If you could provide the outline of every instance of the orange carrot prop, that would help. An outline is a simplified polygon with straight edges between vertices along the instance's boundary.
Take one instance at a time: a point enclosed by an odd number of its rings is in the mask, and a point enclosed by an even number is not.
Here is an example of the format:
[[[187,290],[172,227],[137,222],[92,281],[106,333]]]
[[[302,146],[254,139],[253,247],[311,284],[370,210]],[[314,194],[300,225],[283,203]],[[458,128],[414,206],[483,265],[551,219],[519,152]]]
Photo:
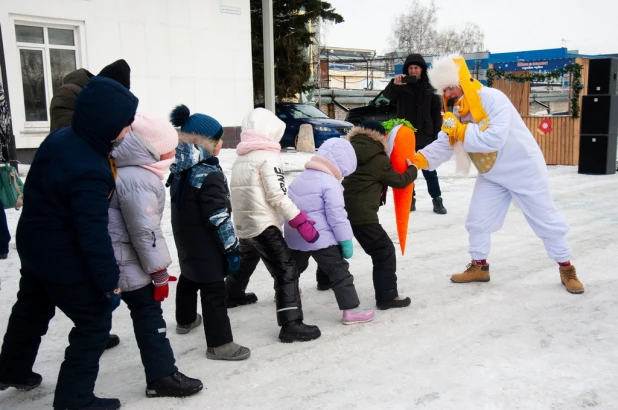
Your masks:
[[[410,123],[404,120],[397,119],[383,123],[388,133],[388,154],[393,167],[397,172],[401,173],[405,172],[408,167],[406,160],[407,158],[412,160],[415,154],[415,138],[414,129]],[[407,187],[402,189],[397,189],[393,188],[394,203],[398,237],[402,254],[403,256],[405,251],[409,220],[414,185],[413,183]]]

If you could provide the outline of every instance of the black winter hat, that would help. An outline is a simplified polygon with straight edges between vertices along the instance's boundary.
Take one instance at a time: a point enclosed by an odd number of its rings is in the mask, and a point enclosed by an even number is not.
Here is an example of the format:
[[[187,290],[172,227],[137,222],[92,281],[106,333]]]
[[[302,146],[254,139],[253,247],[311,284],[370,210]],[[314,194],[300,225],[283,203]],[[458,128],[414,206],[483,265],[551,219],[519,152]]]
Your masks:
[[[363,122],[362,121],[361,127],[366,129],[371,130],[378,132],[382,135],[386,134],[385,130],[383,126],[380,122],[373,120],[367,120]]]
[[[128,64],[124,59],[120,59],[104,67],[98,75],[112,79],[118,82],[128,89],[130,89],[130,68]]]

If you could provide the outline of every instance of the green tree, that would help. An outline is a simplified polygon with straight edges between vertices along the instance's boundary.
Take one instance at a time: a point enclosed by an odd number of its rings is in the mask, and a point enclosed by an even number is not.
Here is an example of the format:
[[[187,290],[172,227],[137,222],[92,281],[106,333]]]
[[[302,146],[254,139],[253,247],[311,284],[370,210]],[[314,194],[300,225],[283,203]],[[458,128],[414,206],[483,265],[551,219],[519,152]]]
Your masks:
[[[344,21],[342,16],[337,13],[330,3],[317,0],[273,0],[273,14],[275,73],[275,94],[278,100],[294,97],[297,93],[310,90],[314,85],[308,83],[311,73],[311,63],[308,54],[308,47],[314,42],[314,33],[310,32],[310,23],[317,19],[339,23]],[[262,0],[251,0],[252,60],[254,96],[255,103],[264,102],[264,69],[263,46]]]

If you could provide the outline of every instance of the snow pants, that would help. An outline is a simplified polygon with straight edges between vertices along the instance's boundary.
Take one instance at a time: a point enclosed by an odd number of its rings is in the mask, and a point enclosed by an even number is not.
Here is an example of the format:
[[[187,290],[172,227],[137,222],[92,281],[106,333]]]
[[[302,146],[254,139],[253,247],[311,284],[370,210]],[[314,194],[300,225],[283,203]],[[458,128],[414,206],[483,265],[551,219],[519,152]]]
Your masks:
[[[473,260],[487,259],[490,253],[491,241],[491,234],[501,228],[512,200],[519,205],[528,223],[535,233],[542,241],[549,256],[557,262],[562,262],[570,260],[571,250],[566,240],[566,234],[569,228],[565,218],[557,209],[551,196],[547,178],[540,177],[536,180],[520,181],[521,190],[514,186],[507,187],[479,174],[474,189],[466,223],[466,228],[469,234],[469,254]]]

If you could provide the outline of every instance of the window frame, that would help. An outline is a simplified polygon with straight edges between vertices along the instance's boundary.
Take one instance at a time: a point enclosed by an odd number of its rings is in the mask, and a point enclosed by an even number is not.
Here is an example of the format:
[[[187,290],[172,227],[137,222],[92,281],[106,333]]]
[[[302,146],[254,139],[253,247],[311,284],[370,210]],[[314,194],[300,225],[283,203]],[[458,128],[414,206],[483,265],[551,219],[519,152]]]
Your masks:
[[[21,65],[22,63],[20,49],[33,50],[41,50],[43,54],[43,70],[45,85],[45,95],[47,115],[47,121],[28,121],[26,118],[25,97],[22,90],[22,97],[21,108],[23,109],[24,129],[36,129],[49,128],[51,119],[49,112],[52,96],[53,98],[53,86],[50,49],[70,50],[75,52],[75,56],[76,70],[85,66],[85,27],[84,22],[50,18],[42,18],[26,16],[20,16],[14,15],[11,19],[13,35],[15,36],[15,49],[19,71],[20,84],[23,90],[23,79],[21,76]],[[18,25],[37,27],[43,27],[43,32],[44,40],[43,44],[37,43],[31,43],[18,41],[15,31]],[[49,28],[56,29],[71,30],[74,34],[74,45],[72,46],[49,44]]]

